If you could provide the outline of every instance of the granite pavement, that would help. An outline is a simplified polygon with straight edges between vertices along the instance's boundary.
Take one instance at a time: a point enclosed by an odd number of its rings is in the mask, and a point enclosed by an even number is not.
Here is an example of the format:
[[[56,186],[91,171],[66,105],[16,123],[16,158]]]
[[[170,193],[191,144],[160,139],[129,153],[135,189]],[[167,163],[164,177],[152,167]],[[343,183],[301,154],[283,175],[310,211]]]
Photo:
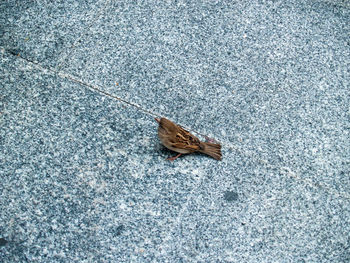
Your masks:
[[[0,254],[1,262],[350,262],[350,5],[348,0],[274,0],[210,1],[206,0],[140,1],[26,1],[7,0],[0,3]],[[173,162],[165,160],[174,153],[162,147],[157,137],[157,124],[153,118],[164,116],[178,123],[203,139],[206,134],[223,144],[223,160],[219,162],[200,154],[182,156]]]

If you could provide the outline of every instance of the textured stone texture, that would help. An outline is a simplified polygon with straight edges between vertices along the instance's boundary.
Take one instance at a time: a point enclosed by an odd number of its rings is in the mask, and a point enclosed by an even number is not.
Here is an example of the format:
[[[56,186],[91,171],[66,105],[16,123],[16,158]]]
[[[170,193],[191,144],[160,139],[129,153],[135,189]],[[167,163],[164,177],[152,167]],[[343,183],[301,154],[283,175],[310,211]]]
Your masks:
[[[105,1],[82,1],[62,0],[56,1],[44,0],[40,1],[16,0],[7,0],[0,3],[0,19],[1,23],[0,28],[0,45],[7,49],[8,52],[15,55],[19,55],[33,62],[52,67],[58,66],[62,58],[62,53],[67,50],[73,47],[76,41],[83,36],[86,30],[100,13],[100,9],[103,9]]]
[[[154,9],[155,2],[150,1],[134,4],[118,1],[110,6],[108,13],[100,18],[82,41],[81,46],[72,53],[72,57],[67,61],[65,71],[108,92],[149,110],[169,117],[204,134],[209,134],[259,156],[263,160],[275,165],[283,165],[318,183],[324,183],[343,192],[349,192],[349,177],[344,178],[343,173],[348,173],[350,164],[346,159],[350,152],[349,131],[350,78],[349,67],[350,55],[349,51],[350,17],[349,9],[323,2],[309,1],[205,1],[200,4],[195,1],[160,4]]]
[[[0,101],[0,262],[350,262],[350,134],[350,75],[349,71],[350,51],[350,7],[346,1],[313,0],[265,1],[122,1],[2,1],[0,19],[1,76]],[[223,143],[223,158],[220,163],[202,154],[183,156],[172,163],[164,159],[174,154],[159,144],[154,116],[165,116],[181,124],[203,139],[205,134]]]

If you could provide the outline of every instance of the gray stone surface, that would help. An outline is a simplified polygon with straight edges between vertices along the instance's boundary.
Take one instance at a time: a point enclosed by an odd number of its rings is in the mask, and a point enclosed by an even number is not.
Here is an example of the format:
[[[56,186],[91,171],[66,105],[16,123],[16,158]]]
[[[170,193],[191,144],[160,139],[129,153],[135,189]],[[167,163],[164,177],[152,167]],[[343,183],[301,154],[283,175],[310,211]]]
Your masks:
[[[71,1],[61,0],[57,1],[43,0],[39,1],[15,0],[6,0],[0,2],[0,45],[14,55],[18,55],[31,61],[43,65],[53,67],[58,66],[61,60],[63,52],[72,48],[93,22],[100,14],[106,1]]]
[[[350,9],[346,1],[311,0],[267,1],[247,1],[72,1],[2,1],[0,19],[1,76],[0,101],[0,262],[350,262],[350,135],[350,85],[349,62]],[[223,161],[219,162],[200,154],[183,156],[172,163],[164,159],[174,154],[160,145],[157,136],[157,124],[152,118],[162,115],[176,121],[201,137],[208,135],[223,143]]]
[[[89,31],[81,46],[72,53],[72,57],[67,60],[65,71],[85,81],[99,86],[104,90],[154,112],[167,116],[202,133],[218,137],[227,144],[231,144],[257,155],[265,161],[297,171],[316,183],[324,183],[330,187],[345,192],[349,192],[349,178],[344,179],[342,173],[348,173],[350,163],[345,161],[350,154],[349,131],[350,78],[349,67],[350,55],[349,51],[350,13],[348,9],[322,2],[310,1],[245,1],[228,3],[223,1],[198,3],[194,1],[158,5],[155,9],[152,1],[135,4],[118,1],[111,5],[107,14],[101,17]]]
[[[2,150],[1,215],[1,233],[10,242],[7,253],[2,250],[2,255],[9,262],[28,261],[85,259],[94,260],[133,253],[140,249],[155,245],[176,217],[191,190],[198,180],[196,170],[189,159],[184,159],[181,167],[163,160],[168,152],[159,147],[156,135],[156,122],[149,116],[110,98],[106,98],[79,85],[58,77],[49,72],[43,72],[32,66],[5,54],[2,59],[5,70],[1,77],[4,79],[2,120],[1,125]],[[115,254],[103,255],[111,245]]]
[[[201,185],[189,201],[181,220],[161,245],[162,251],[159,262],[164,262],[176,258],[181,262],[346,262],[350,259],[348,246],[349,238],[342,234],[349,232],[350,226],[348,216],[350,212],[348,201],[341,200],[318,188],[312,188],[297,181],[293,178],[289,178],[277,171],[272,171],[249,161],[237,154],[231,157],[234,162],[231,172],[224,171],[206,176],[203,180]]]

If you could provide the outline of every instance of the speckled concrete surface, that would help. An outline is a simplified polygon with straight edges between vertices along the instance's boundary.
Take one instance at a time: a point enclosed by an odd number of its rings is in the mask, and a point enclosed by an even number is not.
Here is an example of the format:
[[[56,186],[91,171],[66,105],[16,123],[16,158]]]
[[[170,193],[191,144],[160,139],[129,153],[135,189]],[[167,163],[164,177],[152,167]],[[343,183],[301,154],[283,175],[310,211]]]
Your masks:
[[[0,262],[348,262],[350,258],[350,108],[349,37],[350,6],[344,1],[262,1],[137,1],[2,1],[0,19],[1,76],[0,103]],[[184,156],[172,163],[164,159],[172,154],[158,143],[155,118],[159,114],[180,123],[200,136],[206,134],[222,142],[224,159],[218,162],[203,155]]]
[[[152,111],[169,117],[204,134],[219,136],[221,140],[253,153],[258,153],[260,158],[274,164],[283,165],[305,175],[310,179],[323,182],[343,192],[349,192],[348,184],[343,184],[343,167],[350,163],[342,164],[350,152],[348,115],[350,100],[349,89],[350,84],[349,61],[350,10],[342,7],[314,1],[248,1],[234,2],[222,1],[197,3],[196,1],[161,4],[155,9],[151,0],[138,4],[125,4],[122,0],[110,5],[108,13],[100,18],[87,34],[80,47],[72,52],[72,56],[66,63],[65,71],[110,93],[125,99]],[[309,165],[305,167],[306,160]]]
[[[76,1],[68,0],[53,1],[47,0],[35,1],[8,0],[0,2],[0,45],[10,53],[16,55],[18,54],[24,58],[42,65],[53,67],[58,66],[62,58],[62,53],[68,49],[72,48],[93,22],[101,13],[105,5],[106,1]]]

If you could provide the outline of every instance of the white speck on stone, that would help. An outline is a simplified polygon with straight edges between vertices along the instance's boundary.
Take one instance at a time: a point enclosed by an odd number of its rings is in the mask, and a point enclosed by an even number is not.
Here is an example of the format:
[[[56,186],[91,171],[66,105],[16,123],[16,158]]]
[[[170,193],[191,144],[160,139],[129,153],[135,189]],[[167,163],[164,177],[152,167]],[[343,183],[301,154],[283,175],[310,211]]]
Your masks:
[[[160,213],[157,211],[155,211],[151,209],[146,209],[145,212],[146,214],[154,217],[156,216],[160,216]]]
[[[36,212],[37,215],[41,216],[42,214],[41,210],[39,209],[37,209]]]
[[[202,172],[198,169],[195,169],[190,172],[194,175],[200,175],[201,173]]]
[[[97,192],[101,193],[102,192],[105,190],[107,183],[104,181],[102,181],[99,185],[97,189]]]
[[[126,210],[127,208],[126,204],[125,203],[121,203],[119,206],[120,209],[122,210]]]
[[[95,188],[96,186],[96,181],[97,180],[93,179],[89,181],[88,184],[90,187]]]
[[[150,138],[148,137],[143,137],[141,141],[141,145],[144,146],[149,146],[150,142]]]
[[[131,172],[131,176],[135,178],[142,178],[142,174],[140,172],[139,174],[139,170],[138,172],[136,168],[135,170]]]
[[[125,150],[121,149],[117,149],[116,152],[123,156],[126,156],[127,154]]]
[[[296,177],[296,173],[292,171],[289,167],[282,167],[282,171],[283,169],[287,174],[288,176],[292,177]]]

